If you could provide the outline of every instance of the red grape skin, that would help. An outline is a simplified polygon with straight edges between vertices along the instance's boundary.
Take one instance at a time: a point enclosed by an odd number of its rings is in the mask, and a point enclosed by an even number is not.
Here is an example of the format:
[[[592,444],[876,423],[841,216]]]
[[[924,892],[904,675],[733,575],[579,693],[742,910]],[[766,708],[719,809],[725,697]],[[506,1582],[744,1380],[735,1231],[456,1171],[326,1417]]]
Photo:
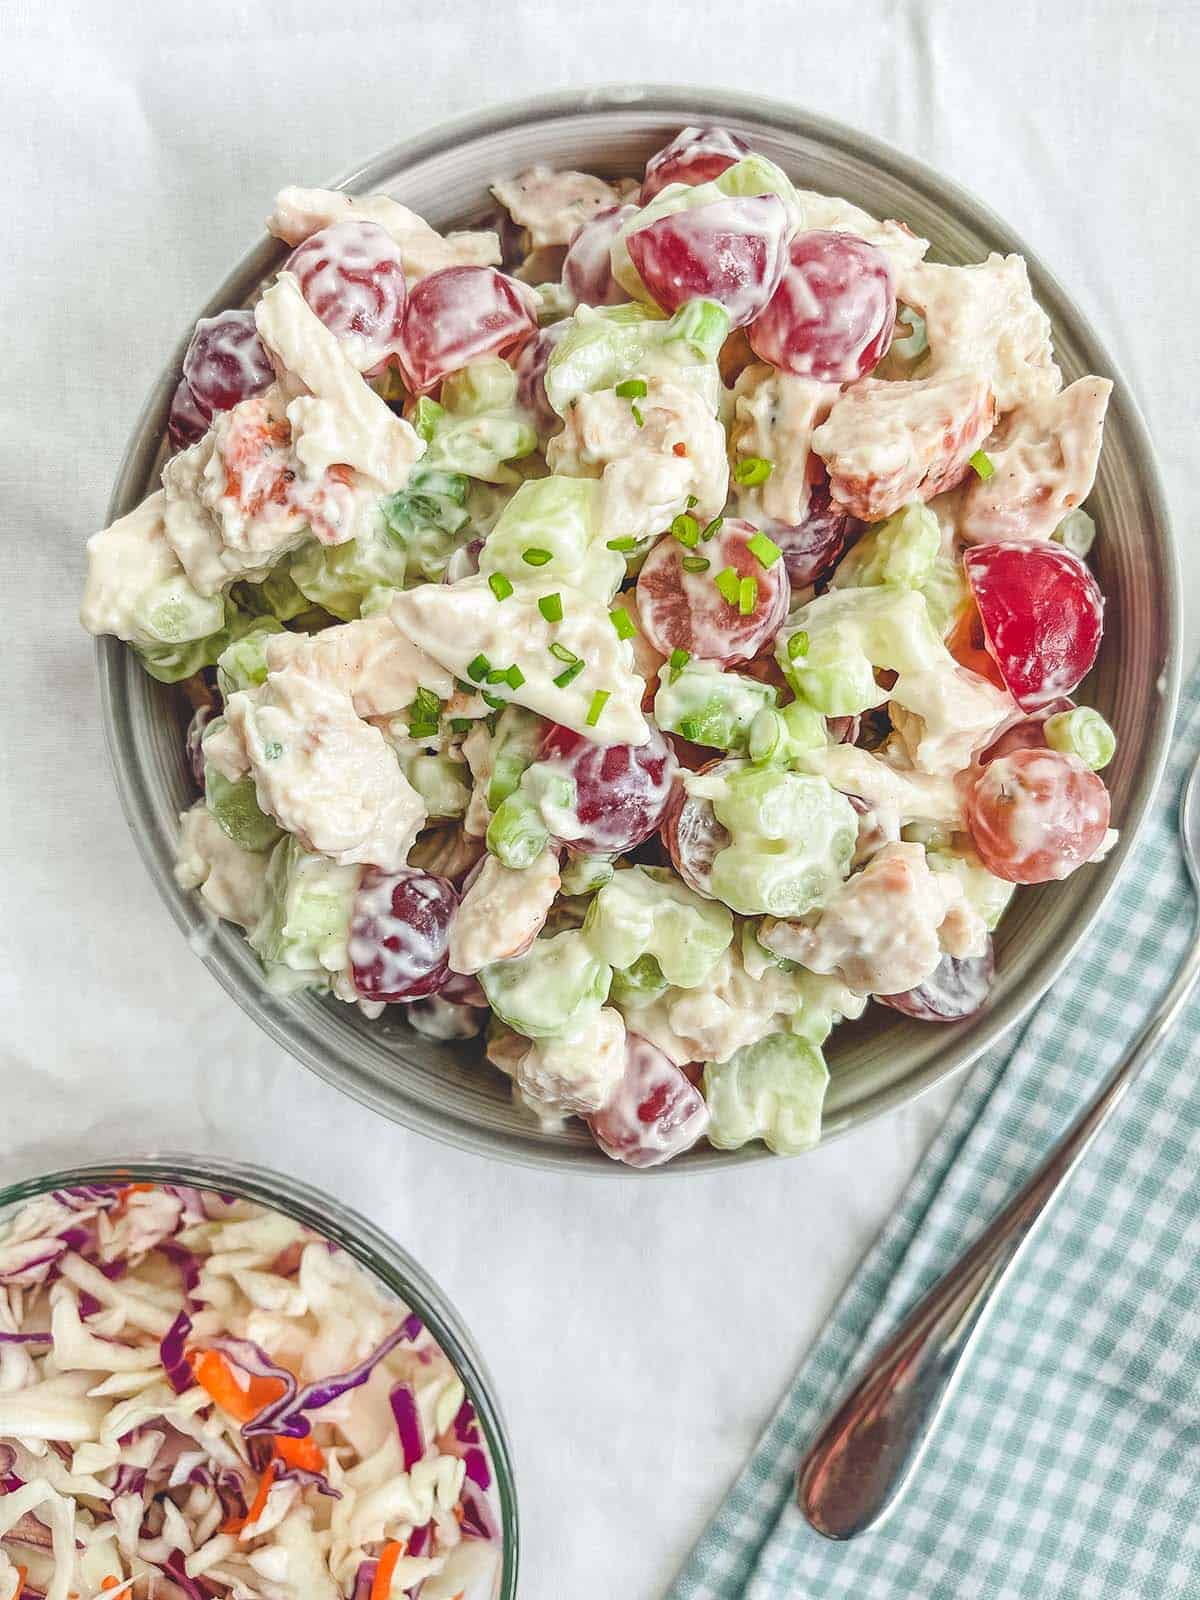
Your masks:
[[[666,811],[677,766],[674,755],[664,736],[652,726],[649,741],[639,746],[597,744],[564,727],[552,725],[542,739],[537,760],[557,766],[574,781],[576,789],[575,813],[582,831],[567,841],[576,852],[611,854],[631,849],[658,830]]]
[[[790,599],[788,577],[783,560],[764,568],[747,546],[756,531],[750,522],[727,518],[714,536],[691,552],[670,536],[660,540],[647,557],[637,581],[637,599],[643,630],[653,646],[665,657],[679,647],[698,657],[727,664],[750,660],[766,646],[785,621]],[[731,566],[739,579],[752,578],[756,586],[753,610],[743,615],[737,604],[730,604],[715,583],[715,576]],[[696,553],[708,559],[710,568],[701,574],[684,571],[682,559]]]
[[[269,357],[258,335],[253,310],[226,310],[211,318],[202,318],[197,323],[183,360],[182,372],[197,410],[210,420],[215,413],[228,410],[243,400],[259,395],[274,381],[275,374]]]
[[[572,235],[562,269],[562,282],[578,303],[599,306],[627,302],[629,297],[612,273],[610,248],[613,239],[625,222],[637,212],[637,206],[626,204],[607,208],[581,224]]]
[[[431,392],[446,375],[488,355],[502,355],[537,330],[536,305],[532,292],[525,285],[492,267],[454,266],[431,273],[418,282],[410,293],[404,318],[400,364],[408,387],[416,394]]]
[[[546,394],[545,377],[549,359],[555,347],[571,326],[569,319],[540,329],[521,346],[519,352],[511,359],[518,381],[517,399],[520,405],[530,412],[540,433],[546,434],[558,428],[560,420],[549,404]]]
[[[207,432],[211,419],[199,408],[185,378],[181,377],[173,396],[168,421],[168,435],[172,450],[179,451],[198,441]]]
[[[1047,542],[1007,541],[970,547],[964,554],[965,575],[979,610],[987,649],[997,664],[1005,684],[1022,710],[1031,711],[1074,690],[1096,661],[1103,630],[1103,595],[1085,563],[1068,550]]]
[[[651,296],[664,312],[673,313],[689,300],[702,297],[721,303],[729,314],[732,328],[748,324],[763,311],[778,287],[787,263],[788,212],[778,195],[732,198],[663,216],[627,236],[628,255]]]
[[[349,949],[352,977],[356,992],[372,1001],[403,1002],[420,999],[438,992],[446,984],[449,974],[447,950],[450,928],[459,903],[457,894],[449,880],[407,867],[392,875],[372,868],[365,872],[354,903],[349,932]]]
[[[994,957],[990,935],[985,953],[977,957],[957,958],[947,954],[923,983],[905,993],[875,996],[881,1004],[916,1019],[933,1022],[955,1022],[977,1014],[986,1004],[994,975]]]
[[[674,866],[682,880],[697,893],[713,899],[711,878],[714,859],[731,841],[731,834],[717,819],[711,801],[688,793],[682,782],[677,781],[662,826],[662,837]],[[742,769],[747,764],[739,759],[723,759],[709,762],[698,770],[703,774],[719,774]]]
[[[1047,749],[1044,731],[1046,721],[1053,715],[1074,709],[1074,704],[1070,699],[1062,698],[1051,702],[1035,713],[1011,723],[1003,729],[993,742],[975,757],[977,764],[982,767],[1019,749]]]
[[[599,1147],[611,1158],[639,1169],[664,1163],[691,1147],[702,1135],[710,1120],[707,1105],[687,1075],[653,1044],[632,1032],[626,1035],[626,1064],[624,1076],[609,1104],[586,1119]]]
[[[671,183],[681,183],[693,186],[713,180],[750,153],[750,147],[739,137],[720,127],[713,126],[705,128],[686,127],[666,146],[647,161],[640,199],[644,206]]]
[[[790,242],[788,267],[769,305],[749,328],[749,341],[759,358],[790,374],[826,382],[850,383],[870,372],[887,352],[895,322],[896,298],[891,269],[883,252],[853,234],[821,230],[800,233]]]
[[[828,485],[824,480],[811,486],[807,510],[801,523],[795,525],[769,524],[763,530],[783,551],[783,560],[792,588],[808,588],[828,576],[841,558],[846,548],[866,526],[831,501]]]
[[[320,230],[302,242],[290,255],[283,269],[295,275],[308,306],[339,340],[354,340],[356,363],[362,371],[377,371],[398,354],[407,290],[399,247],[383,227],[364,219],[349,219]]]
[[[1062,879],[1094,855],[1106,836],[1111,802],[1105,784],[1077,756],[1052,750],[1025,748],[990,762],[975,780],[967,797],[967,823],[978,855],[989,871],[1009,882],[1032,884]]]

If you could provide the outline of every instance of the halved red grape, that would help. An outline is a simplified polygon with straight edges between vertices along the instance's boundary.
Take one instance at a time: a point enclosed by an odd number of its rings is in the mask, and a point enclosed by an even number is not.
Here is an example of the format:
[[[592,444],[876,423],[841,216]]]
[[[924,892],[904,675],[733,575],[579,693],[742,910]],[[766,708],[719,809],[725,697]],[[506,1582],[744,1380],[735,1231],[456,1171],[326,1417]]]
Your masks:
[[[644,633],[664,657],[679,648],[701,658],[727,664],[752,659],[768,644],[785,621],[791,593],[783,560],[766,568],[748,546],[757,531],[748,521],[726,518],[713,536],[690,551],[674,538],[662,538],[645,559],[637,584],[637,600]],[[705,572],[686,571],[682,561],[698,556],[710,562]],[[726,574],[731,571],[739,586],[736,594]],[[718,578],[727,585],[732,601],[718,584]]]
[[[896,298],[891,269],[884,252],[853,234],[816,229],[796,235],[789,247],[789,263],[770,303],[749,329],[750,344],[759,357],[785,372],[826,382],[850,383],[874,369],[887,350],[895,323]]]
[[[536,301],[527,286],[492,267],[454,266],[431,273],[418,282],[410,293],[404,319],[400,360],[405,379],[414,393],[428,393],[448,374],[488,355],[501,355],[536,330]]]
[[[450,928],[460,901],[450,881],[426,872],[406,868],[394,874],[371,869],[365,873],[354,902],[349,931],[349,955],[354,988],[367,999],[384,1002],[407,1002],[435,994],[445,985],[449,972],[447,952]]]
[[[981,767],[1021,749],[1048,749],[1044,731],[1046,722],[1055,714],[1074,709],[1074,702],[1064,697],[1051,702],[1031,715],[1009,723],[991,743],[974,758]]]
[[[904,993],[875,996],[879,1002],[901,1013],[920,1020],[936,1022],[956,1022],[978,1013],[986,1003],[994,975],[994,957],[990,935],[984,955],[976,957],[957,958],[945,953],[937,967],[920,985]]]
[[[959,664],[985,678],[999,688],[1005,689],[1004,680],[994,660],[988,652],[979,609],[969,598],[945,640],[948,650]]]
[[[708,1126],[709,1112],[705,1101],[683,1070],[650,1042],[631,1032],[626,1035],[626,1063],[624,1076],[610,1102],[586,1119],[596,1142],[608,1157],[640,1169],[666,1162],[695,1144]]]
[[[1103,629],[1103,594],[1084,561],[1060,546],[1046,542],[1008,541],[974,546],[963,554],[967,580],[978,606],[988,652],[996,662],[1006,686],[1023,711],[1035,710],[1050,700],[1071,693],[1096,661]]]
[[[803,520],[797,525],[770,524],[763,529],[783,553],[783,560],[792,588],[806,588],[816,584],[830,573],[840,559],[847,546],[862,530],[865,525],[831,500],[828,483],[825,479],[811,486],[807,509]]]
[[[365,373],[382,367],[399,352],[407,289],[400,249],[384,227],[364,219],[350,219],[319,230],[298,246],[285,263],[285,270],[293,273],[310,308],[340,341],[345,341],[356,366]]]
[[[744,326],[761,313],[776,292],[787,264],[788,215],[783,202],[776,194],[729,199],[664,216],[627,236],[628,253],[649,294],[662,309],[671,314],[692,298],[706,298],[719,302],[728,311],[732,327]]]
[[[990,762],[981,772],[969,791],[966,809],[968,826],[979,857],[991,873],[1012,882],[1030,884],[1062,879],[1093,856],[1104,840],[1109,823],[1110,799],[1104,783],[1077,756],[1048,749],[1022,749]]]
[[[578,303],[599,306],[625,302],[630,298],[612,274],[610,243],[626,221],[637,212],[638,207],[627,204],[607,208],[578,226],[570,241],[562,270],[562,282]]]
[[[750,148],[741,138],[718,126],[703,128],[691,126],[685,128],[666,146],[647,161],[640,199],[644,205],[671,183],[682,183],[692,186],[711,181],[750,153]]]
[[[242,401],[261,394],[274,380],[275,375],[269,356],[258,335],[253,310],[225,310],[214,317],[199,319],[183,359],[182,372],[197,411],[210,422],[215,413],[228,410]]]
[[[662,827],[662,837],[676,871],[688,886],[705,897],[714,898],[711,885],[713,860],[731,841],[731,834],[717,819],[711,801],[688,793],[682,782],[677,782]],[[705,775],[741,769],[746,763],[739,760],[721,759],[709,762],[698,770]]]
[[[207,431],[212,419],[203,412],[197,404],[186,379],[181,377],[173,396],[168,421],[168,435],[172,449],[178,451],[186,448],[200,439]]]
[[[543,738],[537,760],[555,764],[575,781],[575,814],[581,830],[568,841],[573,849],[587,853],[611,854],[631,849],[659,829],[666,811],[677,766],[673,752],[661,732],[651,724],[650,738],[642,745],[600,745],[564,727],[553,724]]]
[[[558,427],[560,419],[550,406],[546,396],[545,379],[547,365],[555,347],[572,325],[569,319],[540,329],[521,346],[517,354],[510,358],[518,380],[517,398],[520,404],[532,414],[539,432],[547,433]]]

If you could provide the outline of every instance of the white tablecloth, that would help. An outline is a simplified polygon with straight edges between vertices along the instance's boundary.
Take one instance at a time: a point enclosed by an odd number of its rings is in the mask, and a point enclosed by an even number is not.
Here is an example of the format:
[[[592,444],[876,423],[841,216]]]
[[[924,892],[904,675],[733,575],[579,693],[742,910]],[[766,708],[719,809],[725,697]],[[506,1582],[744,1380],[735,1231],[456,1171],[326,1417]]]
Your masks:
[[[526,1594],[536,1600],[607,1600],[658,1595],[715,1504],[855,1262],[880,1225],[947,1102],[943,1093],[806,1160],[763,1164],[737,1177],[645,1184],[575,1180],[486,1164],[384,1124],[295,1066],[227,1000],[177,935],[142,868],[116,803],[98,725],[91,643],[76,628],[82,538],[100,525],[116,464],[146,389],[189,318],[259,228],[273,190],[286,181],[313,182],[446,117],[529,92],[625,78],[729,85],[800,102],[892,140],[977,191],[1030,240],[1075,294],[1124,369],[1158,444],[1193,595],[1200,572],[1192,547],[1197,363],[1195,114],[1200,12],[1194,3],[843,3],[682,0],[673,5],[409,0],[176,4],[65,0],[45,8],[16,1],[0,14],[3,248],[0,489],[6,691],[0,701],[2,919],[0,923],[0,1176],[156,1144],[284,1165],[364,1210],[431,1267],[469,1320],[499,1381],[519,1470]]]

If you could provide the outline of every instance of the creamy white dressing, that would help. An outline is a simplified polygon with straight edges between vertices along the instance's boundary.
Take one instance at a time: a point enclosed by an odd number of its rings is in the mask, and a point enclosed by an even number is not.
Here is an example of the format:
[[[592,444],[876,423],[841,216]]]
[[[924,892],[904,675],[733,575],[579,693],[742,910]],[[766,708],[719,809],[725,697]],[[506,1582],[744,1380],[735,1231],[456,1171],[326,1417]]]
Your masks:
[[[456,232],[443,237],[416,213],[388,196],[352,197],[340,191],[289,186],[278,192],[273,211],[266,224],[270,232],[293,246],[331,224],[357,217],[381,225],[399,246],[405,277],[414,282],[437,270],[456,265],[499,265],[501,258],[498,236],[492,231]]]
[[[543,164],[537,164],[515,177],[492,183],[492,193],[517,224],[528,232],[531,248],[536,251],[547,247],[567,245],[576,229],[599,212],[619,204],[621,198],[615,188],[600,178],[572,170],[554,170]]]
[[[763,485],[735,487],[737,515],[759,526],[771,520],[792,527],[804,521],[811,491],[809,463],[813,432],[827,417],[839,393],[840,387],[788,374],[756,362],[742,371],[734,387],[734,410],[729,442],[735,458],[758,457],[772,463],[772,472]]]
[[[904,223],[893,220],[879,221],[864,210],[843,198],[805,190],[796,190],[796,196],[801,208],[800,228],[805,231],[826,230],[851,233],[876,246],[886,255],[893,271],[897,276],[920,261],[929,248],[929,242],[915,234]]]
[[[200,638],[221,628],[225,611],[220,601],[202,596],[190,583],[165,533],[165,495],[160,489],[132,511],[87,541],[88,570],[80,616],[83,626],[92,634],[113,634],[128,642],[148,646],[168,641],[172,630],[178,639]]]
[[[412,643],[387,614],[380,614],[323,630],[315,635],[282,632],[269,637],[264,651],[269,675],[288,670],[320,680],[349,694],[359,717],[392,717],[410,708],[419,688],[426,688],[445,701],[454,694],[454,676]]]
[[[516,664],[525,679],[517,688],[497,683],[495,692],[599,743],[643,744],[650,734],[639,707],[645,684],[634,670],[631,646],[619,638],[602,602],[556,581],[564,615],[558,623],[548,622],[537,605],[549,586],[533,578],[516,581],[511,596],[500,602],[481,575],[449,586],[426,585],[396,594],[391,606],[390,617],[415,645],[461,679],[470,678],[469,667],[482,656],[495,670]],[[582,671],[564,686],[554,683],[571,665],[550,652],[553,644],[584,663]],[[597,691],[609,694],[593,725],[588,720]]]
[[[619,1011],[605,1006],[596,1011],[578,1031],[564,1036],[534,1040],[532,1048],[515,1063],[515,1080],[528,1100],[555,1112],[582,1115],[602,1109],[616,1091],[624,1074],[626,1027]]]
[[[503,866],[495,856],[487,855],[479,872],[464,895],[450,933],[449,958],[451,970],[469,976],[496,962],[513,958],[528,946],[542,929],[561,883],[557,852],[547,848],[528,868],[512,869]]]
[[[201,800],[180,815],[180,830],[174,876],[181,889],[199,889],[201,898],[215,915],[249,930],[259,921],[264,905],[264,886],[270,852],[249,852],[234,844]]]

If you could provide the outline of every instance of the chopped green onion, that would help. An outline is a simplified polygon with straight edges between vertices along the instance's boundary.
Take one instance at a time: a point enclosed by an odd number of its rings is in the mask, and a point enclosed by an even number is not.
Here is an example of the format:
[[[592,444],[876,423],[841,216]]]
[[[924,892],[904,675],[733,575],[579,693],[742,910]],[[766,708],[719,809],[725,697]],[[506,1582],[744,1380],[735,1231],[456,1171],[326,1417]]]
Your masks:
[[[677,648],[672,651],[668,661],[669,671],[669,681],[673,683],[678,677],[690,659],[690,652],[681,648]]]
[[[634,400],[645,397],[648,391],[647,384],[642,378],[632,378],[623,381],[615,386],[615,392],[619,397]]]
[[[548,622],[555,623],[560,622],[563,617],[563,607],[560,593],[556,592],[540,598],[538,604],[540,613]]]
[[[698,497],[694,494],[688,494],[686,502],[686,508],[690,511],[698,504]]]
[[[425,395],[417,401],[411,421],[415,431],[426,443],[430,442],[438,422],[446,415],[445,408]]]
[[[752,576],[741,577],[739,582],[738,599],[739,614],[750,615],[754,612],[757,603],[758,593],[757,579]]]
[[[969,463],[981,481],[987,481],[994,475],[995,469],[994,465],[986,452],[981,449],[975,452],[969,459]]]
[[[609,613],[609,617],[618,636],[621,640],[626,640],[634,636],[636,632],[636,627],[628,611],[623,607],[618,607]]]
[[[437,736],[443,702],[432,690],[422,687],[418,687],[414,700],[407,713],[409,735],[416,738]]]
[[[738,461],[733,468],[733,479],[741,486],[756,486],[766,482],[772,473],[774,464],[766,459],[755,456],[748,456]]]
[[[530,566],[539,567],[546,565],[552,558],[552,552],[543,548],[532,547],[525,550],[522,554],[523,561]]]
[[[482,682],[491,671],[491,664],[487,657],[481,653],[468,664],[467,671],[469,678],[476,684]]]
[[[644,424],[644,419],[643,414],[636,403],[631,403],[631,410],[633,418],[637,427],[641,428]]]
[[[687,513],[681,513],[673,519],[670,530],[674,538],[685,547],[694,548],[700,540],[700,527],[696,519]]]
[[[515,663],[510,665],[505,674],[505,679],[511,689],[515,690],[521,687],[526,680],[524,675]]]
[[[632,537],[627,536],[606,541],[606,548],[623,553],[627,553],[636,549],[638,541]]]
[[[277,741],[271,741],[264,748],[264,758],[267,760],[274,760],[279,758],[283,753],[283,745]]]
[[[702,531],[701,536],[702,541],[708,541],[719,532],[723,524],[724,519],[723,515],[719,515],[708,523]]]
[[[489,587],[498,601],[503,601],[513,594],[513,586],[510,580],[504,575],[500,573],[493,573],[488,579]]]
[[[554,677],[553,681],[556,686],[565,688],[584,670],[585,662],[581,659],[576,659],[572,664],[568,666],[559,674]]]
[[[456,679],[455,682],[456,691],[469,697],[475,694],[476,688],[474,683],[460,679]],[[485,661],[487,658],[479,658]]]
[[[451,719],[449,724],[452,732],[456,734],[466,734],[470,732],[472,725],[472,721],[468,718],[457,717]]]
[[[782,553],[781,548],[760,531],[756,531],[752,537],[747,541],[747,548],[763,567],[769,569],[780,557]]]
[[[486,682],[490,684],[496,684],[507,681],[507,668],[493,668],[487,675]]]
[[[787,643],[787,653],[789,661],[793,662],[807,655],[809,648],[809,637],[807,631],[799,630],[789,637]]]
[[[604,690],[596,690],[593,695],[586,718],[586,725],[592,727],[596,726],[606,703],[610,697],[610,691]]]
[[[681,564],[684,571],[691,573],[702,573],[709,570],[711,563],[707,558],[696,556],[685,556]]]
[[[557,660],[567,663],[572,663],[579,659],[576,654],[560,642],[555,641],[549,645],[549,651]]]
[[[714,581],[718,589],[729,605],[736,606],[739,601],[739,580],[737,571],[730,565],[718,573]]]
[[[504,709],[508,703],[501,697],[495,696],[485,691],[481,691],[482,697],[486,704],[493,709]]]

